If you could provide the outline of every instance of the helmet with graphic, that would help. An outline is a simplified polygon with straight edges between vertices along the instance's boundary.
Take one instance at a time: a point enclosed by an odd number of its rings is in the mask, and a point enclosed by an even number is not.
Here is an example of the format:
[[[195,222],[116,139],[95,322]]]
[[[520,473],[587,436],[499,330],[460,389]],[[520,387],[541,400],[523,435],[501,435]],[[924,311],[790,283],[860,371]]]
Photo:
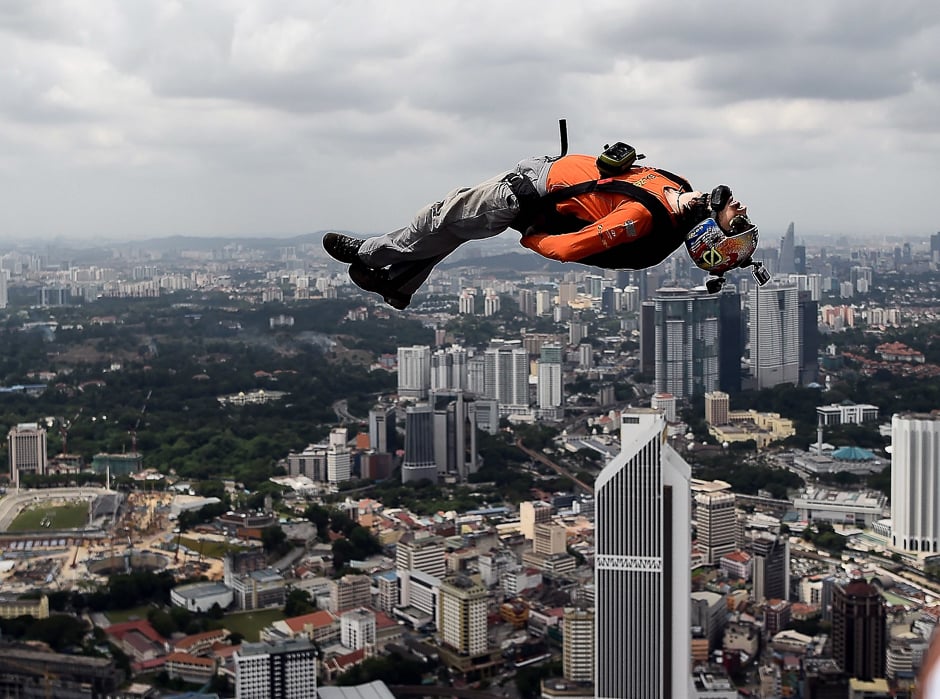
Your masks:
[[[692,227],[685,239],[687,249],[695,265],[712,274],[719,276],[732,269],[753,265],[751,258],[757,247],[758,239],[758,228],[744,215],[735,216],[730,222],[728,231],[723,230],[718,222],[718,213],[726,207],[732,196],[730,188],[724,185],[718,185],[708,198],[708,207],[712,214]]]

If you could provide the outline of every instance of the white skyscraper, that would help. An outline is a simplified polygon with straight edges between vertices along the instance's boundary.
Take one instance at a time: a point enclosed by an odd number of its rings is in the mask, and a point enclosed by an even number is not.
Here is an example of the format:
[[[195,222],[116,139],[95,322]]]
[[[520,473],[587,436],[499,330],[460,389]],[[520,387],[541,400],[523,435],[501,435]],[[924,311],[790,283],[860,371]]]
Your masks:
[[[488,591],[481,585],[462,575],[454,575],[445,579],[440,586],[439,599],[438,629],[443,645],[452,649],[463,655],[480,656],[487,652],[487,609]]]
[[[608,463],[596,480],[595,511],[596,523],[595,696],[599,699],[657,699],[694,696],[690,681],[691,612],[690,589],[690,467],[667,442],[666,421],[661,411],[635,410],[622,414],[622,452]]]
[[[333,428],[330,433],[327,451],[327,480],[334,484],[349,480],[351,476],[351,467],[352,455],[347,443],[348,433],[346,428]]]
[[[431,385],[431,352],[429,346],[414,345],[410,347],[398,347],[398,395],[403,398],[426,398]]]
[[[446,349],[440,349],[431,354],[431,378],[430,389],[434,391],[447,390],[466,390],[468,386],[467,350],[459,346],[453,346]]]
[[[6,308],[8,301],[7,272],[6,270],[0,269],[0,309]]]
[[[233,656],[235,667],[235,699],[308,699],[317,695],[317,650],[310,641],[293,639],[276,643],[243,643]]]
[[[594,631],[595,615],[593,609],[581,609],[570,607],[564,609],[563,624],[563,676],[571,682],[590,683],[594,682]]]
[[[528,352],[517,343],[489,347],[485,352],[485,395],[498,401],[502,413],[504,407],[527,408],[529,403],[529,373]]]
[[[940,553],[940,472],[937,467],[940,457],[940,415],[907,413],[893,415],[892,424],[891,486],[892,543],[896,548],[913,552]]]
[[[698,537],[698,546],[705,556],[707,564],[717,566],[722,556],[735,551],[735,540],[736,518],[734,494],[727,492],[704,492],[696,494],[696,521]]]
[[[768,388],[787,383],[795,385],[799,382],[800,357],[802,344],[799,332],[799,298],[797,285],[788,283],[771,284],[761,287],[754,287],[749,293],[749,334],[751,369],[758,389]]]

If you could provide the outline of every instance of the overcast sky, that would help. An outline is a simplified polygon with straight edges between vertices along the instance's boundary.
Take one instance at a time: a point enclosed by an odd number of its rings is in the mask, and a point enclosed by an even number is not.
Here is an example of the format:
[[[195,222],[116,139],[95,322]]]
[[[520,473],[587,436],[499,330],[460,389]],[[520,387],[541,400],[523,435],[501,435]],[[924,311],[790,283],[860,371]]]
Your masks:
[[[450,190],[510,168],[523,157],[558,152],[558,118],[568,119],[570,152],[596,153],[607,142],[626,140],[648,156],[646,163],[684,174],[699,190],[729,183],[765,234],[777,240],[791,220],[799,238],[819,233],[925,236],[940,229],[940,3],[928,0],[739,2],[517,0],[513,2],[248,0],[3,0],[0,4],[0,244],[5,240],[116,240],[168,235],[286,236],[326,229],[379,232],[406,224],[415,210]]]

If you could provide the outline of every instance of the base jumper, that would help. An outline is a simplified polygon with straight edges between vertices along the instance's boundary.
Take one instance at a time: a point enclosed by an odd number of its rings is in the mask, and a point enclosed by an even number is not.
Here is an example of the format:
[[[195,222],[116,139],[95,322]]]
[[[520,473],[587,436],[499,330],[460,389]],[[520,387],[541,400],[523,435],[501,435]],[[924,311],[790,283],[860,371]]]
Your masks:
[[[634,161],[644,157],[620,141],[598,157],[572,154],[540,157],[523,160],[513,168],[472,187],[454,189],[442,199],[421,209],[407,227],[363,240],[332,232],[324,235],[323,246],[332,257],[349,265],[349,278],[362,289],[380,294],[389,305],[403,310],[437,264],[465,242],[495,236],[512,227],[521,233],[521,245],[551,259],[610,269],[644,269],[662,262],[684,243],[695,265],[716,276],[706,282],[710,292],[719,291],[728,270],[751,266],[759,284],[767,283],[769,275],[759,262],[750,260],[757,246],[758,229],[747,218],[747,210],[724,184],[707,194],[694,190],[685,179],[661,169],[637,166]]]

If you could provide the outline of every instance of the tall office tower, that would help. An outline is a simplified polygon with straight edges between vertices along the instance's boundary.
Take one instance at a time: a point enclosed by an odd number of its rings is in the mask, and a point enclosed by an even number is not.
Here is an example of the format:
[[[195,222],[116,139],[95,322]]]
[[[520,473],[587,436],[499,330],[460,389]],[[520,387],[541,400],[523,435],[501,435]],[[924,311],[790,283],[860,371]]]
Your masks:
[[[741,360],[744,353],[745,343],[744,323],[741,305],[741,296],[733,285],[726,285],[718,296],[719,306],[719,337],[721,345],[721,350],[719,354],[719,388],[726,393],[736,396],[741,390]]]
[[[534,540],[535,532],[535,528],[538,524],[550,522],[552,518],[552,506],[542,501],[524,501],[519,504],[520,522],[520,528],[523,535],[527,540]]]
[[[690,543],[690,467],[667,442],[666,422],[661,412],[637,409],[622,414],[621,452],[605,466],[595,483],[595,566],[595,624],[595,696],[606,698],[659,698],[695,696],[690,684],[691,606]]]
[[[931,260],[934,262],[940,262],[940,232],[930,235],[930,242]]]
[[[485,351],[485,395],[498,401],[501,411],[506,407],[527,407],[529,403],[529,372],[528,353],[518,342],[488,347]]]
[[[537,315],[536,294],[532,289],[519,289],[517,293],[517,301],[520,312],[528,317],[534,317]]]
[[[623,287],[621,309],[626,312],[631,313],[638,311],[640,307],[639,287],[634,286]]]
[[[696,507],[696,520],[699,549],[705,554],[707,565],[719,565],[721,557],[735,550],[736,511],[734,494],[726,492],[702,492],[695,495]]]
[[[460,482],[467,482],[468,476],[476,472],[479,466],[476,437],[476,412],[471,410],[472,400],[468,400],[462,391],[431,391],[431,403],[433,407],[433,441],[434,455],[439,475],[455,475]]]
[[[464,289],[460,294],[458,298],[458,313],[461,315],[474,315],[475,313],[476,298],[474,290]]]
[[[348,433],[346,428],[333,428],[330,433],[327,451],[327,479],[329,483],[336,484],[349,480],[351,476],[351,469],[352,455],[347,443]]]
[[[565,607],[562,624],[563,636],[563,676],[567,681],[581,683],[594,683],[594,637],[595,615],[593,609],[582,609],[571,607]]]
[[[807,267],[806,266],[806,245],[794,245],[794,271],[798,274],[806,274]]]
[[[558,302],[559,306],[566,307],[577,297],[577,284],[572,281],[564,281],[558,284]]]
[[[601,299],[601,309],[602,313],[608,316],[615,316],[620,313],[622,306],[622,291],[616,287],[607,287],[603,289]]]
[[[488,590],[462,574],[446,577],[440,586],[439,601],[438,628],[442,644],[460,654],[472,657],[483,655],[487,650],[487,610]]]
[[[655,385],[657,393],[670,393],[680,400],[688,399],[717,389],[719,374],[719,302],[716,295],[709,294],[703,289],[661,288],[654,295],[655,310]]]
[[[378,453],[393,453],[398,447],[398,442],[396,426],[396,412],[393,406],[379,404],[369,411],[369,429],[370,447]]]
[[[833,656],[847,676],[867,681],[885,677],[885,663],[887,643],[886,612],[884,601],[878,589],[863,579],[857,578],[842,586],[838,585],[834,588],[832,630]]]
[[[455,345],[446,349],[439,349],[432,354],[430,359],[431,365],[431,380],[430,387],[431,391],[450,390],[466,390],[468,385],[467,352],[463,347]]]
[[[790,577],[789,560],[789,543],[787,537],[778,537],[765,532],[752,541],[752,560],[753,594],[755,601],[759,604],[770,599],[778,599],[787,600],[789,596],[789,581]]]
[[[416,482],[425,479],[429,480],[433,483],[437,482],[437,465],[434,458],[433,423],[433,414],[430,404],[420,404],[415,406],[408,406],[406,411],[404,456],[402,464],[402,483]]]
[[[807,386],[817,381],[819,365],[819,351],[821,342],[818,324],[818,302],[813,300],[811,291],[800,291],[798,296],[799,320],[799,334],[801,339],[799,381],[801,386]]]
[[[22,423],[11,428],[8,434],[8,459],[10,471],[10,477],[16,487],[19,487],[21,476],[25,474],[34,475],[45,475],[47,470],[47,431],[37,423]]]
[[[427,397],[431,384],[430,363],[431,351],[429,346],[414,345],[410,347],[398,347],[398,395],[403,398],[415,398],[422,399]]]
[[[906,551],[940,553],[940,481],[937,477],[937,464],[940,459],[940,416],[932,414],[903,413],[893,415],[892,423],[891,486],[892,544],[896,548]]]
[[[584,278],[585,292],[593,299],[601,299],[604,287],[604,278],[602,275],[594,274],[587,274]]]
[[[778,268],[779,273],[783,274],[787,274],[795,272],[795,246],[794,223],[790,222],[785,234],[781,239]]]
[[[642,301],[640,308],[640,317],[639,321],[640,333],[640,369],[641,373],[652,376],[655,371],[656,343],[656,307],[654,301]]]
[[[308,699],[317,695],[317,652],[313,643],[307,640],[292,639],[275,643],[243,643],[234,655],[235,671],[235,699]]]
[[[860,294],[868,294],[871,289],[873,281],[873,271],[871,267],[867,266],[853,266],[850,270],[850,280],[856,292]]]
[[[749,295],[750,329],[750,353],[751,369],[757,389],[770,388],[783,384],[797,385],[799,378],[801,348],[798,289],[794,283],[772,283],[765,286],[752,289]]]
[[[8,284],[7,271],[0,268],[0,309],[6,308],[8,304]]]
[[[582,341],[588,335],[589,329],[588,323],[580,319],[580,317],[576,317],[571,320],[569,324],[569,333],[568,344],[573,345],[579,345]]]
[[[543,344],[540,351],[540,358],[538,364],[538,406],[543,417],[551,419],[561,419],[564,414],[564,406],[562,360],[562,354],[563,350],[560,344],[554,343],[552,344]]]
[[[720,391],[705,393],[705,420],[708,425],[724,425],[729,424],[730,399],[727,393]]]
[[[484,396],[486,391],[486,359],[484,355],[477,354],[468,359],[467,368],[467,390],[477,396]]]

